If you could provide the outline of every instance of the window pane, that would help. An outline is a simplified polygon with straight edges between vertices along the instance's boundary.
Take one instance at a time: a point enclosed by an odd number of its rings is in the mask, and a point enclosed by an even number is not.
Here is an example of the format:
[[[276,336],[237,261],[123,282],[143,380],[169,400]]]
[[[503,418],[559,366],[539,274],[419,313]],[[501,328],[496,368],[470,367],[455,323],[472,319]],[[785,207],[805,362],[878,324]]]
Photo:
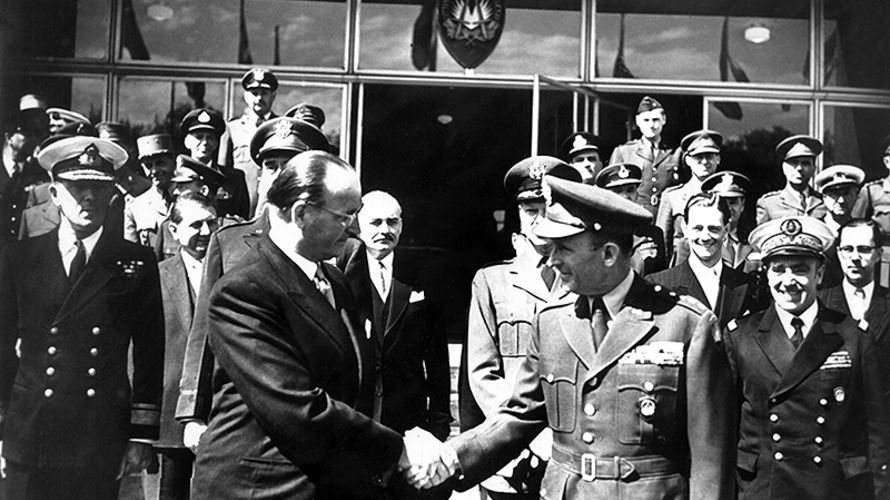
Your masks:
[[[134,78],[125,78],[120,83],[119,98],[118,121],[130,124],[134,137],[154,133],[168,133],[172,136],[177,147],[182,150],[182,137],[179,132],[179,121],[189,110],[199,107],[206,107],[223,111],[225,104],[225,85],[224,81],[193,82],[153,80]]]
[[[5,82],[8,86],[4,87],[3,108],[8,116],[12,110],[17,110],[19,97],[25,94],[37,94],[45,99],[48,107],[58,107],[75,111],[89,118],[92,123],[102,122],[105,97],[105,78],[101,77],[85,76],[68,77],[64,76],[47,76],[15,75]]]
[[[650,8],[634,9],[633,4],[617,0],[606,0],[597,3],[596,25],[597,43],[596,75],[604,77],[768,83],[805,84],[809,78],[809,0],[735,2],[728,8],[715,9],[704,2],[686,0],[654,4],[664,8],[657,12]],[[624,31],[623,52],[620,48],[622,26]],[[723,43],[724,29],[726,37],[725,47]]]
[[[882,141],[890,134],[890,108],[873,108],[825,105],[824,110],[824,136],[825,150],[823,154],[823,165],[850,164],[861,167],[865,170],[868,179],[880,178],[888,175],[883,163]]]
[[[2,30],[8,30],[4,37],[8,36],[10,53],[17,57],[39,57],[105,59],[109,42],[110,0],[57,1],[49,0],[11,0],[6,3]]]
[[[201,62],[299,66],[343,67],[346,7],[345,1],[293,0],[172,0],[159,2],[155,0],[124,0],[124,9],[122,13],[121,58],[125,60],[150,60],[154,62]],[[243,2],[246,38],[239,36],[241,2]],[[275,61],[276,43],[276,26],[278,35],[279,61]],[[132,3],[132,14],[128,14],[127,3]],[[247,50],[242,51],[238,48],[242,42]]]
[[[886,29],[890,21],[890,4],[884,0],[834,0],[826,2],[825,13],[824,72],[826,85],[871,88],[890,89],[890,66],[885,63],[890,57],[890,32]]]
[[[580,0],[559,2],[526,1],[515,7],[516,2],[507,2],[504,14],[504,24],[502,36],[490,56],[475,69],[476,73],[499,74],[530,74],[539,73],[551,76],[577,77],[580,73],[580,31],[581,27]],[[432,17],[423,18],[420,0],[409,2],[362,2],[361,7],[360,36],[360,67],[364,69],[379,69],[413,71],[419,69],[412,64],[412,40],[417,20],[427,24],[432,31]],[[438,36],[434,47],[429,51],[415,52],[427,54],[434,67],[428,71],[464,73],[463,67],[454,60],[443,44],[442,36]]]

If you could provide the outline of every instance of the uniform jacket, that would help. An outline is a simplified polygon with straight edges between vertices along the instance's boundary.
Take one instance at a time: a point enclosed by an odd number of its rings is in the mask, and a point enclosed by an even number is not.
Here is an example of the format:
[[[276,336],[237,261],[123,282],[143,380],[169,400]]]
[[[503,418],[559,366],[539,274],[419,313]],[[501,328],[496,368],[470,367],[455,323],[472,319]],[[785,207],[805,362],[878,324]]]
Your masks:
[[[157,267],[149,251],[104,231],[78,281],[70,286],[58,248],[58,230],[7,246],[0,258],[0,435],[5,459],[28,466],[65,467],[81,464],[118,464],[129,438],[157,439],[163,372],[163,317]],[[128,351],[133,344],[133,384],[128,375]],[[20,358],[16,355],[16,342],[20,340]]]
[[[664,232],[666,248],[670,257],[677,253],[677,244],[683,237],[682,226],[686,204],[692,196],[701,192],[701,184],[688,182],[682,185],[669,187],[665,190],[658,208],[655,225]]]
[[[800,194],[787,184],[782,190],[765,193],[758,200],[756,206],[756,221],[758,225],[770,220],[793,215],[805,215],[819,218],[827,212],[820,195],[812,189],[809,190],[806,209],[801,206]]]
[[[728,322],[739,317],[752,309],[753,305],[750,298],[751,286],[750,280],[746,274],[742,272],[724,265],[720,277],[717,304],[710,304],[688,261],[647,277],[648,281],[663,286],[681,295],[688,295],[694,298],[710,309],[717,316],[721,327],[725,327]]]
[[[249,216],[252,217],[257,205],[257,183],[259,166],[254,163],[249,150],[250,143],[258,127],[266,120],[246,110],[241,116],[227,122],[226,132],[222,136],[220,143],[220,164],[237,169],[244,173],[250,204]],[[272,119],[279,117],[272,111],[267,119]]]
[[[20,172],[11,178],[5,168],[0,164],[0,247],[18,239],[21,223],[22,213],[25,209],[30,192],[35,186],[49,182],[49,177],[46,171],[34,160],[29,160],[24,163]]]
[[[52,202],[50,192],[50,182],[33,187],[28,194],[28,198],[21,216],[21,226],[19,232],[19,239],[25,239],[48,233],[59,226],[61,218],[59,208]]]
[[[651,150],[645,146],[641,139],[635,139],[617,147],[613,151],[609,164],[624,163],[631,163],[640,167],[642,171],[642,181],[637,191],[637,203],[649,210],[653,217],[657,214],[658,207],[662,193],[668,187],[676,184],[680,181],[679,166],[679,150],[665,145],[663,141],[659,144],[657,152],[654,156]]]
[[[483,424],[453,440],[464,475],[464,486],[486,477],[512,457],[547,425],[553,430],[553,452],[541,488],[542,499],[732,498],[733,428],[731,407],[733,398],[730,373],[724,353],[714,344],[719,332],[716,317],[699,304],[635,278],[621,311],[614,318],[599,352],[594,348],[590,320],[577,314],[574,295],[544,307],[535,320],[528,354],[519,370],[516,388],[509,402]],[[581,471],[592,472],[595,463],[596,479],[586,480]],[[645,417],[640,411],[644,404],[653,413]]]
[[[214,402],[209,424],[199,446],[192,491],[195,499],[246,498],[308,498],[331,499],[370,498],[378,495],[387,475],[394,469],[402,450],[402,437],[356,409],[365,391],[372,391],[375,370],[373,345],[363,334],[341,274],[333,266],[322,264],[337,301],[336,312],[301,270],[265,236],[244,257],[239,266],[223,276],[210,292],[209,339],[218,363],[213,376]]]
[[[196,291],[192,289],[181,253],[177,253],[174,257],[167,259],[159,264],[161,288],[164,310],[166,340],[165,349],[164,376],[164,388],[161,421],[161,436],[156,446],[166,448],[185,448],[182,440],[184,426],[174,418],[179,391],[179,386],[188,335],[195,309]]]
[[[209,292],[218,279],[232,268],[258,241],[268,231],[269,225],[267,216],[263,214],[252,221],[234,224],[221,228],[211,236],[204,262],[201,289],[195,309],[196,313],[188,337],[180,384],[180,392],[176,407],[175,418],[182,421],[196,420],[206,423],[209,415],[212,398],[211,378],[214,364],[213,354],[207,345],[208,325],[208,300]]]
[[[157,240],[160,224],[167,218],[168,208],[167,204],[160,192],[153,188],[133,198],[126,204],[124,216],[124,238],[131,241],[153,248]]]
[[[837,312],[820,305],[816,321],[796,352],[779,320],[774,306],[740,320],[736,328],[730,328],[724,340],[739,396],[738,478],[740,499],[795,498],[824,499],[871,499],[874,493],[869,464],[869,425],[876,425],[886,433],[886,415],[875,415],[881,395],[871,371],[874,366],[868,340],[856,323]]]
[[[852,212],[852,216],[856,218],[871,218],[874,214],[874,206],[880,201],[882,202],[890,199],[890,176],[885,178],[871,181],[865,184],[861,189],[856,203]]]
[[[213,164],[209,166],[218,171],[224,178],[221,185],[218,187],[215,198],[215,205],[219,216],[224,216],[228,215],[245,219],[249,217],[250,205],[250,200],[245,176],[244,172],[231,166]]]

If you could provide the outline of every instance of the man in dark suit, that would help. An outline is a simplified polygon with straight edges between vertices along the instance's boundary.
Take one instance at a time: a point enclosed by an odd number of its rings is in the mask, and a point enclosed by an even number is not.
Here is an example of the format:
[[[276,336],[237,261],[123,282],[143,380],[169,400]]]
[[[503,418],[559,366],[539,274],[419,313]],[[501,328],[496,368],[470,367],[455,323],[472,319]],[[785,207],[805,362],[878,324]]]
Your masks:
[[[634,226],[651,222],[651,214],[640,206],[600,188],[546,176],[543,180],[553,195],[544,220],[536,226],[535,233],[551,242],[549,260],[575,295],[548,304],[536,317],[527,355],[519,372],[513,397],[484,423],[449,442],[459,459],[463,485],[470,485],[495,472],[546,426],[553,430],[552,455],[539,492],[543,498],[570,499],[661,498],[733,498],[732,410],[733,393],[727,360],[715,343],[721,333],[715,316],[698,303],[646,283],[631,270],[629,257]],[[442,480],[444,473],[431,479],[411,476],[421,486]],[[454,457],[440,456],[440,462],[453,466]]]
[[[437,305],[430,295],[430,280],[421,267],[396,249],[402,230],[401,206],[389,193],[373,190],[362,197],[362,207],[358,219],[362,244],[345,259],[339,259],[348,286],[356,300],[365,335],[375,346],[378,368],[373,413],[374,419],[402,434],[415,426],[425,429],[443,441],[450,433],[450,372],[447,341]],[[399,478],[394,478],[388,489],[389,497],[400,499],[420,497],[419,492]],[[447,490],[422,498],[447,498],[451,492]]]
[[[159,269],[164,310],[166,339],[164,371],[164,387],[160,434],[160,438],[154,447],[161,453],[160,500],[188,499],[189,495],[189,485],[195,455],[183,444],[183,426],[174,417],[188,333],[191,326],[202,277],[204,259],[211,235],[217,228],[218,220],[210,199],[198,193],[186,193],[177,198],[171,207],[169,218],[172,237],[180,246],[176,255],[159,263]]]
[[[681,295],[688,295],[699,301],[715,313],[722,327],[751,308],[749,300],[749,280],[746,274],[724,264],[722,257],[725,240],[729,231],[730,210],[725,200],[716,194],[708,194],[700,193],[692,197],[687,203],[684,214],[683,231],[691,251],[687,260],[683,263],[647,277],[650,282],[661,285]]]
[[[875,493],[871,469],[886,469],[886,455],[874,451],[883,449],[888,430],[887,413],[882,406],[884,383],[876,373],[875,354],[869,338],[852,319],[826,307],[817,300],[817,284],[823,273],[822,258],[835,239],[830,229],[818,219],[804,216],[792,216],[766,222],[750,233],[751,244],[762,254],[773,305],[765,310],[729,324],[724,340],[738,393],[739,424],[738,435],[738,479],[740,500],[797,497],[815,499],[850,499],[873,498]]]
[[[423,447],[368,417],[373,407],[376,361],[373,343],[361,329],[351,297],[337,268],[323,262],[341,252],[361,204],[359,177],[351,166],[328,153],[312,151],[294,157],[269,189],[267,214],[270,230],[242,258],[237,267],[222,277],[209,293],[209,341],[217,360],[213,375],[214,398],[209,424],[199,446],[193,483],[193,499],[252,498],[263,494],[280,498],[378,498],[397,467],[408,468]]]
[[[49,177],[31,155],[36,144],[36,138],[29,132],[17,123],[4,124],[2,154],[2,164],[0,170],[0,248],[13,241],[17,240],[21,223],[21,218],[30,192],[35,186],[49,181]]]
[[[126,163],[126,151],[109,141],[85,136],[63,139],[42,150],[37,160],[52,173],[51,197],[63,215],[59,228],[39,237],[8,245],[0,258],[0,438],[7,469],[6,499],[117,499],[118,478],[150,466],[154,458],[151,443],[158,436],[163,368],[163,316],[157,268],[151,252],[103,228],[115,181],[114,170]],[[128,356],[132,343],[132,386],[128,374]]]

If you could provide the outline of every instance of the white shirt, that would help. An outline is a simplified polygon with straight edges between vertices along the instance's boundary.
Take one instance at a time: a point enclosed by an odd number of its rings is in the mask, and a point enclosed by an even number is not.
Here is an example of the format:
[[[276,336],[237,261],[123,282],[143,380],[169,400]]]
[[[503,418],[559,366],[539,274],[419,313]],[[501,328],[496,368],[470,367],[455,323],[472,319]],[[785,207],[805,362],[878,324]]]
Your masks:
[[[858,298],[855,294],[857,287],[844,280],[842,286],[846,302],[851,313],[852,318],[856,320],[861,320],[868,309],[873,295],[874,287],[874,281],[862,287],[864,294],[864,300]]]
[[[188,280],[196,296],[200,293],[200,289],[203,272],[203,261],[195,258],[185,251],[181,249],[180,252],[185,267]]]
[[[691,252],[688,258],[688,263],[705,294],[705,296],[711,309],[716,307],[719,295],[720,288],[719,284],[723,266],[722,259],[718,259],[717,263],[712,267],[705,266],[695,253]]]
[[[58,245],[66,275],[69,275],[72,262],[77,252],[76,240],[77,240],[75,233],[68,220],[63,217],[59,226],[59,236]],[[86,256],[85,264],[88,262],[99,239],[104,230],[101,225],[93,234],[82,240]]]
[[[815,321],[818,311],[818,302],[814,301],[812,305],[808,309],[798,316],[803,321],[802,334],[804,338],[806,338]],[[780,321],[789,339],[794,335],[794,328],[791,323],[795,315],[792,314],[776,306],[774,306]]]
[[[615,318],[622,308],[626,297],[632,285],[634,277],[634,273],[631,269],[625,279],[609,292],[602,296],[603,301],[610,318]],[[588,297],[590,309],[593,310],[594,297]]]
[[[393,254],[392,252],[379,261],[368,252],[367,256],[369,276],[379,295],[384,302],[391,289],[393,262]]]
[[[294,237],[293,231],[288,231],[286,227],[281,227],[285,222],[276,220],[276,217],[269,217],[270,223],[269,237],[276,246],[293,262],[300,268],[313,283],[319,266],[317,262],[313,262],[301,255],[296,250],[296,242]]]

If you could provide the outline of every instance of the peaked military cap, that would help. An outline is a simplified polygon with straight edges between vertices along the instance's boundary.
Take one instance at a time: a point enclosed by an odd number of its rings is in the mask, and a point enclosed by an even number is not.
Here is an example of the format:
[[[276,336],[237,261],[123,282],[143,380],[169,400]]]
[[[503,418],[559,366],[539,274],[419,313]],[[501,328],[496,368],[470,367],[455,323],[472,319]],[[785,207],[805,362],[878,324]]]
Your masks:
[[[136,142],[139,160],[148,157],[163,154],[173,154],[174,150],[171,136],[167,134],[155,134],[139,137]]]
[[[644,96],[641,100],[638,106],[637,110],[637,114],[659,109],[663,109],[662,104],[657,100],[649,96]]]
[[[628,163],[620,163],[607,166],[598,173],[595,179],[595,185],[599,187],[607,189],[630,185],[636,185],[642,183],[642,171],[640,167],[634,164]]]
[[[258,128],[250,142],[250,151],[251,157],[255,163],[259,164],[269,153],[278,151],[295,154],[310,150],[329,151],[329,145],[325,136],[318,128],[302,120],[286,117],[279,117],[265,122]]]
[[[46,109],[47,115],[55,119],[60,119],[68,123],[84,123],[89,124],[90,122],[87,117],[75,111],[55,107]]]
[[[543,238],[555,239],[575,235],[588,230],[596,232],[602,231],[621,234],[631,234],[637,227],[650,223],[652,219],[651,213],[646,209],[608,190],[595,186],[545,175],[543,186],[548,205],[545,218],[538,223],[533,230],[536,235]]]
[[[111,140],[118,143],[130,143],[132,139],[130,131],[128,127],[121,123],[104,121],[95,126],[100,138]]]
[[[220,173],[188,155],[181,154],[176,157],[176,165],[171,182],[176,183],[187,183],[195,181],[200,181],[213,186],[218,186],[225,180],[224,176]]]
[[[504,179],[504,189],[518,201],[524,201],[545,199],[542,189],[542,180],[545,174],[578,182],[582,179],[578,171],[559,159],[548,156],[534,156],[521,160],[508,170]]]
[[[590,132],[579,131],[571,134],[562,142],[562,149],[567,159],[571,159],[575,155],[584,151],[599,151],[598,143],[599,141],[598,137]]]
[[[278,81],[276,76],[270,70],[263,68],[254,68],[247,72],[242,78],[241,83],[244,90],[250,90],[256,88],[264,88],[273,92],[277,90],[278,86]]]
[[[319,107],[305,103],[300,103],[286,110],[284,116],[302,120],[320,129],[321,129],[326,120],[325,112]]]
[[[25,94],[20,97],[19,104],[19,111],[38,110],[46,110],[46,102],[40,97],[34,94]]]
[[[702,182],[702,192],[711,192],[725,198],[732,197],[744,197],[751,188],[751,181],[747,176],[733,171],[721,171],[710,175]]]
[[[708,130],[698,130],[687,135],[682,139],[680,144],[683,151],[688,155],[693,156],[705,153],[719,153],[722,146],[723,137],[719,132]]]
[[[764,260],[771,257],[788,256],[809,256],[822,257],[834,242],[834,236],[832,230],[822,221],[813,217],[805,216],[788,216],[768,221],[756,227],[749,235],[749,242],[760,254],[760,259]]]
[[[845,186],[861,186],[865,177],[865,172],[860,168],[853,165],[836,165],[826,168],[817,174],[814,181],[818,192],[823,193],[827,190],[834,188]]]
[[[187,113],[180,122],[180,130],[184,135],[201,130],[207,130],[215,133],[219,138],[225,131],[225,122],[222,117],[217,111],[206,108],[197,108]]]
[[[37,158],[42,168],[50,172],[54,180],[81,181],[103,181],[112,182],[116,180],[114,172],[126,163],[128,156],[126,150],[109,140],[83,136],[61,138],[40,151]]]
[[[823,150],[822,144],[818,139],[804,135],[795,135],[782,140],[776,147],[777,155],[783,160],[799,157],[810,157],[814,158],[820,154]]]

